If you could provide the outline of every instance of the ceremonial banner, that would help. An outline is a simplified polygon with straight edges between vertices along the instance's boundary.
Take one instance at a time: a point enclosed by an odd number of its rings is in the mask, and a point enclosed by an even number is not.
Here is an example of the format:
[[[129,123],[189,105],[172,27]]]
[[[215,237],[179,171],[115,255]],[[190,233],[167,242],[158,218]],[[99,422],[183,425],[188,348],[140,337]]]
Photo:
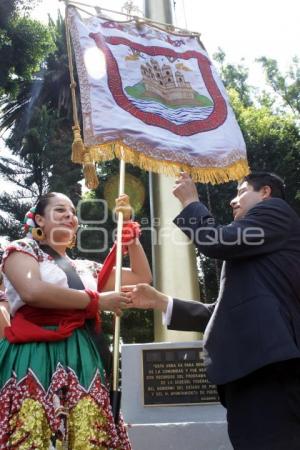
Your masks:
[[[144,22],[129,21],[119,22],[97,17],[81,18],[74,6],[68,9],[68,24],[72,38],[80,87],[83,122],[84,143],[94,161],[101,161],[121,156],[128,162],[154,172],[176,175],[179,169],[187,170],[195,181],[218,183],[240,178],[248,172],[245,144],[223,85],[198,37],[194,35],[174,34]]]

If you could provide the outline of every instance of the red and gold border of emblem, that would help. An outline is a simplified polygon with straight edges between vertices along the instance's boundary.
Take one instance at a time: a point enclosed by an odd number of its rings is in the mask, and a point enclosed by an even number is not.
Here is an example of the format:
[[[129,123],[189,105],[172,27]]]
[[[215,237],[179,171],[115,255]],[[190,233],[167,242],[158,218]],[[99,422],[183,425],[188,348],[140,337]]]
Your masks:
[[[177,135],[184,136],[190,136],[199,133],[213,130],[221,126],[225,121],[227,117],[227,105],[212,74],[210,61],[206,56],[196,51],[188,51],[180,53],[168,48],[153,46],[145,46],[121,37],[104,37],[98,33],[91,33],[90,37],[94,39],[97,45],[103,52],[106,57],[108,86],[116,103],[123,109],[140,120],[149,125],[164,128]],[[176,59],[188,60],[192,58],[196,59],[204,82],[214,104],[213,112],[206,118],[202,120],[195,120],[179,125],[174,123],[169,120],[150,112],[142,111],[133,104],[124,93],[121,77],[117,61],[108,45],[124,45],[134,50],[153,56],[163,56]]]

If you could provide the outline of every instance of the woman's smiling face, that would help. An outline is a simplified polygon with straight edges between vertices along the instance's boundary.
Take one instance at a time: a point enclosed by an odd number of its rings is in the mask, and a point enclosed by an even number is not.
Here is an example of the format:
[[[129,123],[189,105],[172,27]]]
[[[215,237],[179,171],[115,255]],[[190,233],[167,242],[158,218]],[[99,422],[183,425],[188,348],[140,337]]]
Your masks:
[[[47,242],[55,244],[61,244],[70,242],[77,231],[78,225],[78,221],[75,208],[73,204],[69,198],[63,194],[58,194],[49,199],[47,206],[45,207],[44,214],[42,215],[37,214],[35,218],[37,225],[43,229]]]

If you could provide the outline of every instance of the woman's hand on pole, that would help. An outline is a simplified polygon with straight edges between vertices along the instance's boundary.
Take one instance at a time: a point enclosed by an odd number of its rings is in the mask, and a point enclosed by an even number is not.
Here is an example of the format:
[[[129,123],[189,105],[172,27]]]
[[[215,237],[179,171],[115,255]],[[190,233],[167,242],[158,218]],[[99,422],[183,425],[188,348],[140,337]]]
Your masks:
[[[125,293],[108,291],[109,292],[102,292],[100,295],[99,307],[100,311],[102,310],[114,312],[117,316],[121,315],[123,310],[126,309],[131,300],[127,297]]]
[[[115,201],[116,205],[115,210],[116,213],[123,213],[123,218],[124,222],[128,221],[131,219],[133,210],[130,204],[130,200],[128,195],[124,194],[121,194]]]

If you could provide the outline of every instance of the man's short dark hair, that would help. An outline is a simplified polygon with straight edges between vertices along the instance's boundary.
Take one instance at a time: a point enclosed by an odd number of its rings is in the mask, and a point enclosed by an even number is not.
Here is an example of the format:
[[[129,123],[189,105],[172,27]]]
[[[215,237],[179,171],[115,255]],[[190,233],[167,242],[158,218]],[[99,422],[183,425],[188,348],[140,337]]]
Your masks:
[[[242,182],[246,181],[253,187],[254,191],[259,191],[263,187],[268,185],[271,189],[271,197],[275,197],[285,199],[285,185],[283,179],[277,175],[270,172],[256,171],[251,173],[243,178]]]

